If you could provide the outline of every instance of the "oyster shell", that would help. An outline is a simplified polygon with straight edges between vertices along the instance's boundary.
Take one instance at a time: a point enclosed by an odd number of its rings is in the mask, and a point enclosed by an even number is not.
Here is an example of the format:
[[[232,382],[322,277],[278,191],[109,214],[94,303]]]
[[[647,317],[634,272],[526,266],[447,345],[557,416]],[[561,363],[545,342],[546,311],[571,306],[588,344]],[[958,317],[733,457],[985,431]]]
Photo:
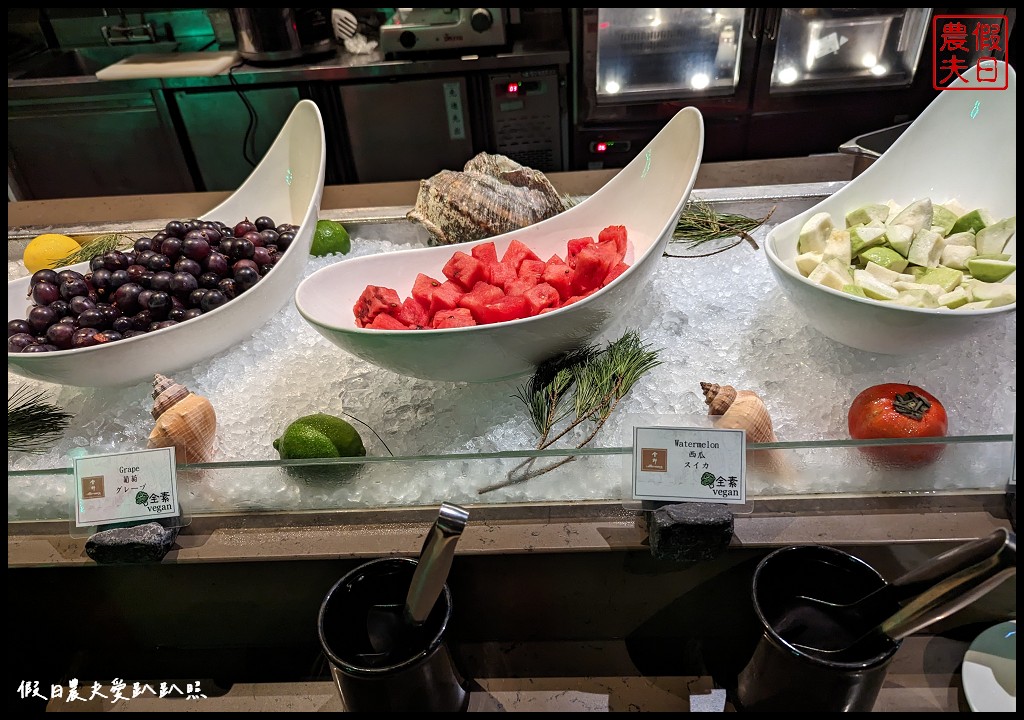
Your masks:
[[[567,209],[566,203],[542,172],[526,167],[503,155],[480,153],[467,162],[463,171],[444,170],[421,182],[415,205],[407,214],[407,218],[424,226],[436,244],[456,244],[489,237],[521,228],[553,216]]]

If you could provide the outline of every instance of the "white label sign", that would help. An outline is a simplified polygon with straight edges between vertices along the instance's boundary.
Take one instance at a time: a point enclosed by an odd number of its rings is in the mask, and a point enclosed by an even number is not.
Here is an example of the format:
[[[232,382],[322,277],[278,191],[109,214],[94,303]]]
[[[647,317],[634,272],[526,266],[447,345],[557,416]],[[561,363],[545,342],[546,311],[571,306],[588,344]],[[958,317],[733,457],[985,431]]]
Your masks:
[[[176,486],[175,448],[169,447],[134,452],[87,456],[73,459],[75,489],[75,526],[83,527],[128,521],[145,520],[176,516],[180,512]]]
[[[745,504],[745,434],[743,430],[657,427],[634,427],[632,481],[633,498],[637,500],[659,500],[679,502],[708,502],[738,504]]]
[[[461,90],[459,82],[449,82],[442,84],[449,127],[450,140],[462,140],[466,138],[465,118],[463,111]]]

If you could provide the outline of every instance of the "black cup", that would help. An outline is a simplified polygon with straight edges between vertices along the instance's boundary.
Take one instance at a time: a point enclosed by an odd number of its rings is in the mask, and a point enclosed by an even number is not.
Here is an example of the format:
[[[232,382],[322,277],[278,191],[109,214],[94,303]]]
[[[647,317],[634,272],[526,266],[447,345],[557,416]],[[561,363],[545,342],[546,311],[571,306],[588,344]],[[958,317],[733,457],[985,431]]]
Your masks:
[[[452,611],[451,593],[446,584],[424,625],[416,627],[401,625],[401,611],[418,561],[407,558],[381,558],[358,566],[343,577],[328,591],[319,611],[318,630],[321,646],[330,663],[332,675],[346,710],[356,712],[444,712],[465,711],[470,695],[454,663],[444,639]],[[381,617],[389,621],[387,613],[394,613],[389,623],[396,628],[400,642],[388,640],[382,652],[381,639],[374,630]]]
[[[761,560],[753,574],[752,599],[761,632],[752,656],[737,678],[736,706],[743,711],[809,711],[826,712],[849,711],[870,712],[885,679],[888,666],[901,643],[882,635],[851,645],[873,625],[885,619],[899,607],[883,608],[881,617],[865,618],[843,613],[829,614],[829,622],[821,622],[822,617],[795,598],[801,595],[835,603],[850,603],[887,584],[884,578],[868,564],[845,552],[825,546],[794,546],[776,550]],[[851,651],[839,654],[819,653],[798,647],[792,643],[814,647],[852,647]]]

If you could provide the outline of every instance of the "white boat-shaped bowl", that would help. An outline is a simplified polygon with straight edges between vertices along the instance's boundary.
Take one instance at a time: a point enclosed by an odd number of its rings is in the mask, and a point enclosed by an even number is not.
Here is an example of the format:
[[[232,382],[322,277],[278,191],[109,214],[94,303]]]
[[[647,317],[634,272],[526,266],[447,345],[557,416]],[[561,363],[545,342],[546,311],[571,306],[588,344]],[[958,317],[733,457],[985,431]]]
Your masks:
[[[645,294],[649,277],[667,245],[694,184],[702,157],[704,135],[702,115],[693,107],[678,112],[644,150],[591,197],[559,214],[523,229],[481,240],[456,245],[422,248],[346,259],[317,271],[300,283],[294,297],[299,312],[317,331],[340,348],[375,365],[408,376],[437,381],[486,382],[520,376],[533,371],[538,364],[558,354],[589,343]],[[394,330],[357,328],[352,308],[368,284],[394,288],[402,298],[409,296],[418,272],[443,280],[442,267],[455,251],[469,252],[474,245],[493,241],[499,258],[513,239],[518,239],[545,260],[553,254],[564,255],[568,239],[597,235],[608,225],[625,225],[630,243],[625,260],[631,267],[598,292],[563,308],[524,319],[452,329]]]
[[[986,208],[998,219],[1015,215],[1016,181],[1016,74],[1008,65],[1008,87],[1004,90],[963,90],[966,81],[959,80],[941,93],[892,145],[860,175],[831,196],[801,214],[778,225],[769,234],[764,248],[772,271],[785,295],[802,311],[811,326],[836,342],[867,352],[891,355],[913,355],[951,347],[986,331],[992,322],[1016,310],[1016,303],[988,309],[962,310],[916,308],[858,297],[809,281],[794,266],[800,229],[813,214],[827,211],[840,226],[846,213],[865,205],[893,200],[902,205],[927,197],[940,204],[954,198],[968,209]],[[964,77],[974,78],[974,67]]]
[[[87,387],[128,386],[152,380],[155,373],[167,373],[188,368],[248,338],[289,301],[305,271],[322,197],[325,174],[326,148],[322,117],[316,103],[304,99],[297,104],[263,159],[239,188],[223,202],[199,218],[234,224],[246,217],[270,216],[278,223],[298,224],[297,236],[271,270],[250,289],[212,311],[170,327],[110,343],[83,348],[35,353],[8,353],[8,370],[24,377],[60,384]],[[8,320],[24,318],[32,302],[28,298],[29,276],[8,283]],[[90,264],[81,263],[70,268],[86,274]]]

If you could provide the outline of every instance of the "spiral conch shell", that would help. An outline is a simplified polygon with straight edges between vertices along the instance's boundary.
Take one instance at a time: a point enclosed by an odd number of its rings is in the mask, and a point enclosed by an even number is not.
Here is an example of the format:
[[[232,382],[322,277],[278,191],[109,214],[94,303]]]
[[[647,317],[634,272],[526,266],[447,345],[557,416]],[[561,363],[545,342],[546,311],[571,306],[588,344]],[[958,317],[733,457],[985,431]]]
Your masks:
[[[733,386],[702,382],[700,383],[710,415],[715,417],[714,428],[743,429],[748,443],[770,443],[778,441],[766,405],[757,393],[747,390],[736,390]],[[784,454],[777,449],[748,450],[748,462],[752,467],[790,478],[792,472]]]
[[[156,424],[149,436],[148,447],[153,448],[175,446],[178,463],[207,462],[213,458],[216,438],[216,416],[213,406],[207,398],[191,392],[184,386],[160,374],[156,374],[153,383],[153,394],[154,402],[152,412]]]
[[[711,416],[716,416],[715,428],[744,429],[748,443],[777,442],[770,416],[763,401],[756,392],[745,390],[737,390],[731,385],[724,386],[713,383],[700,382]]]

